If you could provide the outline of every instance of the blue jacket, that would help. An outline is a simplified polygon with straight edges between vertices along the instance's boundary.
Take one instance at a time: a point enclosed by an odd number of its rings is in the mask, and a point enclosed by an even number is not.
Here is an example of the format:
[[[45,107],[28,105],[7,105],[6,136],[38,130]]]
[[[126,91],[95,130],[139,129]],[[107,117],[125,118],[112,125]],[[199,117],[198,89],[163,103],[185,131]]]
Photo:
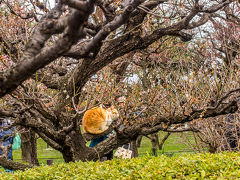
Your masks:
[[[3,146],[7,146],[8,145],[13,144],[13,139],[15,138],[11,137],[8,137],[8,138],[3,141],[5,142],[1,142],[1,140],[0,143],[2,143]],[[8,129],[10,130],[4,131],[2,130],[0,133],[0,139],[1,139],[5,138],[3,137],[12,133],[12,129]],[[8,155],[8,159],[11,160],[13,159],[12,154],[12,148],[10,148]],[[6,125],[4,124],[2,124],[2,127],[6,127]],[[0,150],[0,155],[2,155],[2,150]]]
[[[106,138],[107,140],[107,135],[105,135],[100,137],[99,137],[95,139],[92,139],[90,144],[89,147],[93,147],[97,145],[99,143],[105,140]]]

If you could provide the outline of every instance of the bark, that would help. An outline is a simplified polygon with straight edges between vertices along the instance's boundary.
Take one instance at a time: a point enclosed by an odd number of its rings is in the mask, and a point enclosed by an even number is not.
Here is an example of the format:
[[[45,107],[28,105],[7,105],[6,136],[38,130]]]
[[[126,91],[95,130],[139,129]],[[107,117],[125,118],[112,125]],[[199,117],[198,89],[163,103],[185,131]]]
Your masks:
[[[161,141],[161,143],[159,143],[159,147],[158,145],[159,150],[162,150],[163,146],[165,142],[171,134],[169,131],[163,138]]]
[[[132,155],[132,157],[138,157],[138,152],[136,140],[132,140],[134,141],[131,141]]]
[[[29,131],[21,133],[21,140],[22,158],[23,162],[28,162],[33,165],[37,165],[38,166],[39,164],[37,156],[37,140],[35,132],[34,132],[30,129]]]
[[[24,132],[22,133],[21,134],[21,141],[22,157],[22,161],[25,162],[29,162],[30,164],[31,160],[31,148],[30,137],[30,133],[28,132]]]
[[[71,106],[72,97],[77,99],[75,96],[75,90],[78,89],[80,94],[82,89],[88,80],[101,69],[116,59],[130,52],[140,49],[144,49],[161,38],[167,35],[179,37],[185,41],[189,40],[193,37],[181,30],[187,30],[201,25],[211,17],[206,15],[203,20],[193,21],[198,14],[206,12],[211,13],[227,5],[232,1],[224,1],[217,6],[205,8],[199,5],[197,0],[193,3],[193,7],[185,17],[175,23],[158,28],[149,34],[143,35],[135,26],[142,23],[147,14],[145,11],[138,10],[137,8],[143,1],[146,8],[152,9],[166,1],[151,1],[137,0],[127,1],[122,10],[113,18],[108,8],[104,13],[107,14],[107,20],[97,28],[93,28],[94,32],[88,29],[89,22],[87,22],[89,17],[94,11],[96,4],[96,0],[81,1],[71,0],[69,1],[63,0],[60,2],[70,7],[68,16],[61,16],[61,12],[56,18],[53,12],[43,17],[39,24],[36,26],[32,36],[26,46],[22,56],[17,65],[11,69],[0,74],[0,98],[16,89],[22,82],[31,77],[37,70],[41,69],[58,58],[62,56],[72,57],[81,59],[72,72],[65,75],[66,71],[57,75],[63,75],[63,78],[56,78],[55,84],[51,79],[45,82],[48,86],[59,90],[59,100],[55,110],[45,107],[34,98],[31,98],[33,108],[31,108],[26,112],[18,114],[15,124],[30,128],[34,131],[52,147],[62,153],[65,162],[97,160],[114,149],[122,145],[134,140],[133,146],[137,149],[136,144],[136,138],[140,135],[145,135],[156,133],[160,130],[167,130],[172,125],[191,121],[200,118],[214,117],[218,115],[235,112],[238,108],[236,101],[223,102],[218,102],[216,106],[207,108],[194,110],[190,115],[179,115],[167,117],[158,116],[154,122],[146,122],[133,124],[122,128],[120,125],[113,127],[115,134],[93,148],[86,147],[86,139],[79,130],[80,121],[76,116],[65,110],[66,106]],[[131,31],[109,41],[103,41],[112,33],[124,24],[126,33],[134,27],[138,31]],[[50,47],[46,46],[48,40],[55,34],[59,37]],[[32,163],[37,164],[34,153],[32,157]],[[31,166],[19,165],[19,169],[24,169]],[[8,168],[11,165],[3,162],[3,166]],[[16,164],[12,164],[12,169],[16,168]],[[34,141],[34,134],[30,136]],[[87,35],[91,38],[84,39]]]
[[[136,142],[138,149],[141,145],[142,137],[144,136],[140,135],[137,137],[137,140]]]
[[[159,146],[159,142],[157,133],[155,134],[150,135],[150,137],[152,145],[152,151],[154,156],[157,156],[157,149]]]
[[[86,12],[82,12],[75,10],[72,11],[71,15],[67,16],[67,18],[61,18],[58,20],[53,20],[52,16],[46,16],[39,24],[35,29],[32,37],[30,41],[26,44],[26,49],[20,61],[17,66],[11,69],[0,76],[0,98],[14,90],[24,81],[30,77],[33,73],[47,65],[62,55],[70,49],[72,45],[76,43],[78,39],[85,37],[82,26],[85,21],[87,21],[88,17],[92,12],[94,7],[92,1],[88,1],[86,6],[90,8],[89,3],[93,6]],[[62,32],[66,29],[64,35],[57,40],[53,46],[48,47],[44,48],[45,43],[53,34]]]
[[[78,161],[87,161],[89,157],[87,156],[93,151],[92,149],[87,147],[84,140],[82,135],[77,131],[73,131],[68,134],[64,143],[62,152],[65,162]]]
[[[3,166],[5,168],[12,170],[27,170],[25,169],[30,168],[34,167],[32,165],[28,165],[20,163],[5,159],[4,157],[0,157],[0,162],[1,166]]]
[[[31,149],[31,163],[29,163],[35,165],[39,166],[39,162],[37,156],[37,140],[36,133],[34,131],[30,131],[30,135]]]

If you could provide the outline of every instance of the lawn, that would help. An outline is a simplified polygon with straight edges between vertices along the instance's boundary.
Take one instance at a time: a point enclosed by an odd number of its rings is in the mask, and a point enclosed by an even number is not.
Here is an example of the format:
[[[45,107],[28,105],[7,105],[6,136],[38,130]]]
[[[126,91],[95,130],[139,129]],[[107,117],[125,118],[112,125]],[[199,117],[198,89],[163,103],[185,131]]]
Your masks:
[[[160,153],[158,149],[158,155],[159,153],[163,154],[167,153],[167,154],[171,153],[172,154],[178,154],[180,150],[181,151],[192,151],[192,149],[188,146],[186,142],[182,137],[183,135],[187,137],[191,142],[192,143],[194,143],[194,139],[193,138],[192,133],[172,133],[165,142],[163,146],[163,148],[161,152]],[[149,139],[145,137],[144,136],[141,145],[142,146],[138,149],[139,153],[140,156],[144,156],[147,153],[152,153],[152,147],[151,143]],[[159,140],[161,141],[166,134],[165,132],[159,132]]]
[[[183,144],[183,139],[180,133],[173,133],[175,134],[171,134],[165,143],[161,152],[158,151],[158,154],[163,154],[172,155],[179,154],[178,150],[179,151],[191,151],[191,148],[184,143]],[[47,145],[43,140],[39,138],[38,141],[38,156],[40,164],[46,164],[47,159],[52,159],[54,163],[64,162],[61,153],[49,147],[47,147]],[[138,150],[139,150],[139,156],[144,156],[147,154],[152,154],[151,143],[149,139],[145,137],[144,136],[142,141],[141,146]],[[21,161],[21,150],[14,150],[13,153],[14,161],[22,162]],[[184,133],[184,136],[186,136],[191,140],[189,141],[193,142],[193,138],[191,133]],[[159,139],[161,140],[164,136],[167,133],[161,132],[159,134]]]
[[[47,145],[40,137],[37,142],[37,154],[40,164],[46,164],[47,159],[53,159],[54,162],[63,162],[63,160],[62,156],[60,152],[53,149],[47,146]],[[13,153],[14,162],[15,161],[21,162],[21,149],[17,150],[14,150]]]

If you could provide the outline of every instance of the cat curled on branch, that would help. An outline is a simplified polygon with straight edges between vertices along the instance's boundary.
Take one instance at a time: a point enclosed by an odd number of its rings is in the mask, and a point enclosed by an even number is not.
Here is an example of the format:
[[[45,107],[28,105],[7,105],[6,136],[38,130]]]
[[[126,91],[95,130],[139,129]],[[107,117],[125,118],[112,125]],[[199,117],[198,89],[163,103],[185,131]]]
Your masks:
[[[112,122],[112,121],[117,119],[119,116],[119,114],[117,110],[114,106],[109,107],[108,109],[104,109],[102,106],[87,110],[83,116],[82,125],[84,129],[87,133],[95,134],[99,134],[107,130]]]

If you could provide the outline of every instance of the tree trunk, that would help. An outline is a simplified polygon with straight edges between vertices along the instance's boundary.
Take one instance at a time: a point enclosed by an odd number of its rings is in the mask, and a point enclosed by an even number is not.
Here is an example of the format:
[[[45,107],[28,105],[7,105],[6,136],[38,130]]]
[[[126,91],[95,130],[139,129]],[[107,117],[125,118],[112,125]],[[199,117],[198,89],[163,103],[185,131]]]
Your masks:
[[[39,166],[39,162],[37,156],[37,140],[36,133],[34,131],[30,130],[30,134],[31,150],[31,163],[29,163],[35,165]]]
[[[94,155],[95,154],[90,152],[93,151],[91,148],[86,147],[85,142],[81,134],[75,131],[73,131],[67,135],[70,137],[67,137],[64,143],[62,154],[63,154],[63,159],[64,157],[65,162],[80,161],[86,161],[92,158],[88,156]],[[92,159],[94,159],[93,157]]]
[[[140,135],[137,137],[136,144],[138,148],[141,146],[142,137],[144,136]]]
[[[152,134],[150,137],[152,145],[152,151],[154,156],[157,156],[157,148],[159,144],[158,139],[158,138],[157,134]]]
[[[138,157],[138,152],[136,140],[132,141],[131,141],[132,155],[132,157]]]
[[[29,162],[31,164],[35,165],[39,165],[39,163],[37,157],[37,141],[35,133],[33,130],[29,129],[30,130],[22,133],[21,134],[21,142],[22,156],[22,160],[25,162]]]
[[[164,137],[159,145],[159,150],[162,150],[163,146],[163,145],[168,138],[171,134],[169,131]]]
[[[22,161],[25,162],[30,162],[31,160],[31,149],[30,136],[30,132],[28,131],[26,132],[21,133],[21,141],[22,157]]]

